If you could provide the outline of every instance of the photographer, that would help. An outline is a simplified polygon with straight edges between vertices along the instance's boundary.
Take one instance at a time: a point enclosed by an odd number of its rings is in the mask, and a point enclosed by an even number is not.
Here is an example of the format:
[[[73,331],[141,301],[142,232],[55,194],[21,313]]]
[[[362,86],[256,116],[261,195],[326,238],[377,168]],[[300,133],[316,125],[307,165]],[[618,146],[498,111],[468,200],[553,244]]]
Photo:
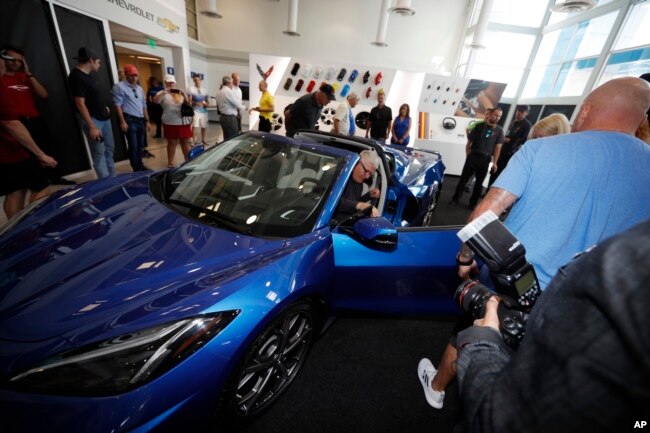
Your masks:
[[[552,277],[573,255],[646,219],[650,213],[650,173],[647,168],[650,164],[650,147],[633,136],[650,105],[650,87],[647,82],[635,77],[624,77],[611,80],[592,91],[585,99],[573,122],[572,133],[528,141],[513,157],[506,168],[471,215],[470,222],[489,210],[500,216],[512,204],[512,209],[505,224],[528,251],[527,258],[535,269],[541,291],[545,289]],[[437,371],[428,358],[423,358],[418,365],[418,374],[428,403],[435,408],[442,408],[444,400],[444,391],[455,377],[456,347],[454,335],[445,349]],[[468,279],[478,270],[473,253],[465,243],[456,257],[461,279]],[[464,329],[460,322],[455,331]]]
[[[527,321],[526,334],[515,354],[506,346],[499,334],[498,303],[494,296],[488,301],[485,317],[458,335],[458,353],[457,368],[460,394],[465,411],[464,418],[466,430],[473,432],[504,432],[508,431],[571,432],[628,431],[633,429],[635,421],[645,420],[650,399],[650,318],[647,312],[650,307],[650,270],[647,258],[650,253],[650,220],[607,241],[561,268],[537,303]]]

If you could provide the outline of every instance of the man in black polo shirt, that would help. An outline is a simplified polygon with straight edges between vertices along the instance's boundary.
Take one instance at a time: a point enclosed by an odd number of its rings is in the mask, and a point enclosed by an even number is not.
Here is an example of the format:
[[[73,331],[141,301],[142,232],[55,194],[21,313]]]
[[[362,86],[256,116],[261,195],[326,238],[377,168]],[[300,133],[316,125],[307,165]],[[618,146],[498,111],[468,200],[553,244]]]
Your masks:
[[[492,184],[507,165],[510,159],[514,154],[526,141],[531,129],[531,124],[526,118],[530,109],[528,105],[519,105],[516,110],[515,116],[514,120],[510,126],[507,134],[504,139],[504,144],[496,165],[496,169],[493,169],[487,186],[491,186]]]
[[[369,118],[366,125],[366,139],[370,135],[371,138],[380,143],[384,144],[391,130],[392,116],[392,109],[384,104],[385,100],[385,93],[383,89],[380,89],[377,94],[378,105],[372,108]]]
[[[286,136],[293,137],[298,129],[315,129],[316,123],[322,112],[322,108],[330,102],[335,100],[334,89],[330,84],[323,84],[317,92],[307,94],[297,99],[285,113]]]
[[[469,133],[466,148],[467,157],[462,170],[461,176],[451,201],[457,204],[463,193],[463,187],[473,174],[476,178],[473,191],[469,201],[469,208],[473,209],[478,202],[483,188],[482,184],[487,174],[490,162],[494,162],[495,169],[498,169],[498,160],[504,138],[502,128],[497,125],[503,111],[499,108],[493,108],[488,110],[485,122],[475,128]]]
[[[76,58],[79,62],[70,73],[68,79],[71,91],[74,98],[76,107],[79,114],[84,132],[87,136],[94,168],[99,179],[115,175],[113,155],[114,151],[114,144],[109,107],[111,103],[110,93],[109,89],[103,89],[94,75],[99,70],[101,63],[99,56],[95,50],[85,47],[80,47]]]

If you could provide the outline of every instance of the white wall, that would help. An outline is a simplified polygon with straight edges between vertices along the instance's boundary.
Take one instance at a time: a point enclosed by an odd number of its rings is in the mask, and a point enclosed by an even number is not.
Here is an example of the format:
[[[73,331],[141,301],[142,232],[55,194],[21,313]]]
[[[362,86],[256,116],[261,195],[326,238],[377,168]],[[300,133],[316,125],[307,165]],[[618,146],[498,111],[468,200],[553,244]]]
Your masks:
[[[248,53],[252,52],[280,56],[333,59],[346,63],[373,65],[409,71],[448,73],[454,69],[464,32],[467,6],[470,0],[411,0],[417,14],[408,18],[390,15],[386,40],[388,47],[382,48],[370,44],[375,41],[382,2],[378,0],[303,0],[298,3],[298,31],[301,37],[291,37],[281,33],[287,28],[288,16],[288,0],[271,1],[265,0],[231,0],[218,2],[219,12],[223,15],[223,19],[212,19],[199,15],[199,34],[202,42],[209,46]],[[443,61],[439,64],[431,60],[435,58]]]
[[[65,4],[94,15],[125,26],[180,47],[188,47],[185,7],[185,0],[53,0],[56,3]],[[169,23],[168,27],[163,26],[162,23]],[[169,31],[170,27],[174,29]]]

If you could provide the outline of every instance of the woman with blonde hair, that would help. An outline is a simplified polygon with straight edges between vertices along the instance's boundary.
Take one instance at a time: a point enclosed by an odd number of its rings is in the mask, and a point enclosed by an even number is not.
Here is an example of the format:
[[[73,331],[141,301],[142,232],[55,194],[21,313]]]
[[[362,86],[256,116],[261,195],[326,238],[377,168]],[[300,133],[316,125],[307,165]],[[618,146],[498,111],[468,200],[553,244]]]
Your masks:
[[[568,119],[564,114],[558,113],[554,113],[540,120],[533,125],[529,134],[529,139],[533,139],[568,133],[572,131]]]
[[[168,168],[174,168],[174,157],[179,140],[185,160],[191,147],[191,141],[193,137],[192,122],[186,122],[181,114],[181,106],[184,102],[189,103],[189,99],[183,91],[175,88],[176,81],[174,76],[167,74],[164,79],[164,89],[157,93],[153,98],[153,102],[162,106],[163,112],[162,116],[163,132],[167,142]]]

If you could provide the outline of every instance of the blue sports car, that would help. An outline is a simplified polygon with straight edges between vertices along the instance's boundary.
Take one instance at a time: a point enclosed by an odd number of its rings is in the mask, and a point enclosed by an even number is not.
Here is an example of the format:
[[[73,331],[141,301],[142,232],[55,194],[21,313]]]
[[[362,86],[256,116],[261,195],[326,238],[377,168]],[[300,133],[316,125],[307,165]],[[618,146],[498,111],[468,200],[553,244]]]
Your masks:
[[[196,156],[179,168],[157,172],[140,172],[83,184],[61,191],[33,205],[7,223],[0,231],[0,432],[106,432],[197,431],[210,425],[233,429],[261,415],[291,383],[305,361],[312,343],[337,314],[357,312],[415,316],[457,313],[452,297],[456,285],[455,254],[459,245],[455,228],[428,227],[443,182],[444,166],[439,155],[422,151],[394,149],[365,140],[303,130],[293,139],[263,133],[245,133]],[[383,216],[374,219],[360,213],[338,222],[332,217],[362,150],[376,151],[382,163],[367,187],[379,188],[380,196],[375,204]]]

